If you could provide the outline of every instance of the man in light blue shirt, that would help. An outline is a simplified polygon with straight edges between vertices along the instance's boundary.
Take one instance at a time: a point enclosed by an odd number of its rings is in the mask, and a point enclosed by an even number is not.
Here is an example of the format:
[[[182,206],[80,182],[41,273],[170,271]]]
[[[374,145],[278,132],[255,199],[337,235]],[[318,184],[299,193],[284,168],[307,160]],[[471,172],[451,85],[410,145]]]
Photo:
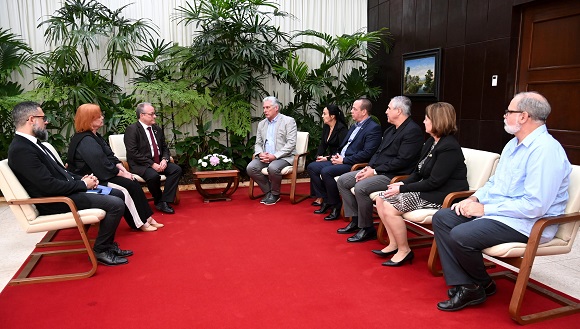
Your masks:
[[[571,167],[563,148],[547,131],[545,122],[551,110],[548,101],[541,95],[535,92],[526,92],[515,95],[504,115],[505,131],[516,136],[504,147],[494,176],[470,197],[454,205],[449,209],[441,209],[433,216],[433,228],[446,283],[452,287],[448,292],[449,300],[438,303],[437,308],[444,311],[456,311],[468,306],[483,303],[489,295],[495,293],[496,287],[484,266],[482,253],[483,249],[506,242],[518,242],[527,243],[532,227],[537,220],[544,217],[560,215],[564,212],[568,196],[567,192]],[[557,231],[557,225],[553,225],[543,232],[541,243],[551,240]]]

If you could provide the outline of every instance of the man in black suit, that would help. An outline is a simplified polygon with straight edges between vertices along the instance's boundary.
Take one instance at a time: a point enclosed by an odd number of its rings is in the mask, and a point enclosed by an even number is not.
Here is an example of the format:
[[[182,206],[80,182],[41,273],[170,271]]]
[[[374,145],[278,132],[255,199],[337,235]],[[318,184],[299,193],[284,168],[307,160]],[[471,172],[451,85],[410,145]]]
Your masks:
[[[346,227],[336,230],[340,234],[346,234],[360,231],[346,240],[349,242],[362,242],[376,237],[376,231],[374,227],[372,218],[373,204],[370,194],[377,191],[386,190],[389,183],[394,176],[410,174],[416,166],[424,140],[423,133],[420,127],[410,118],[411,112],[411,100],[403,95],[392,98],[386,111],[388,122],[393,124],[385,130],[381,144],[367,166],[361,170],[346,173],[340,176],[337,183],[344,205],[344,216],[353,218]],[[350,193],[354,186],[355,194]]]
[[[87,175],[83,177],[70,173],[59,163],[46,146],[42,145],[41,140],[47,139],[46,122],[46,117],[39,104],[32,102],[23,102],[15,106],[12,113],[16,134],[10,145],[8,153],[8,163],[18,179],[31,197],[67,196],[74,201],[78,209],[98,208],[106,211],[105,217],[101,220],[98,234],[93,248],[98,262],[109,266],[120,265],[128,263],[126,258],[134,253],[129,250],[121,250],[114,240],[116,230],[125,209],[124,198],[122,191],[112,189],[110,195],[103,195],[95,193],[85,193],[89,190],[96,188],[98,181],[94,175]],[[70,208],[66,204],[60,203],[38,204],[35,206],[41,215],[46,215],[70,212]]]
[[[339,192],[334,177],[341,175],[349,171],[354,164],[369,161],[381,142],[381,126],[372,120],[371,116],[372,103],[367,99],[362,98],[354,101],[351,111],[352,118],[356,122],[350,128],[346,137],[339,148],[339,153],[332,156],[330,161],[313,162],[308,167],[308,172],[311,180],[311,184],[314,189],[321,192],[320,194],[327,193],[323,198],[323,203],[320,209],[313,211],[318,214],[321,214],[332,208],[331,214],[323,219],[328,220],[335,220],[339,218],[341,205]]]
[[[156,113],[154,107],[149,103],[139,103],[136,108],[137,122],[127,127],[124,136],[127,158],[131,171],[140,176],[145,180],[149,190],[153,197],[156,208],[164,213],[173,214],[175,210],[168,204],[174,201],[182,171],[179,166],[170,162],[170,152],[165,140],[163,130],[155,124]],[[161,174],[166,176],[165,186],[163,192],[161,190]]]

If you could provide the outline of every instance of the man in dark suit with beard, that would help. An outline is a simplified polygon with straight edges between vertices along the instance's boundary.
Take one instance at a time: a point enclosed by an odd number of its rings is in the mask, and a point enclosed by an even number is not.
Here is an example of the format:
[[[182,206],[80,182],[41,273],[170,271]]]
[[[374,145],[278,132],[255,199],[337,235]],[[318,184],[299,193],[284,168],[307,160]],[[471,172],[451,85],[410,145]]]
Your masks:
[[[110,195],[104,195],[86,192],[97,187],[98,181],[96,177],[92,175],[80,176],[72,174],[63,167],[41,141],[47,139],[46,122],[46,117],[39,104],[32,102],[24,102],[15,106],[12,113],[16,134],[9,148],[8,155],[8,164],[22,185],[31,197],[67,196],[75,202],[77,209],[99,208],[107,212],[105,216],[101,221],[98,234],[93,248],[98,262],[109,266],[120,265],[128,263],[126,258],[134,253],[129,250],[121,250],[114,240],[116,230],[125,209],[123,192],[112,188]],[[41,216],[66,212],[70,212],[70,208],[62,203],[53,203],[51,204],[37,204],[36,207]]]
[[[169,214],[174,214],[174,209],[168,204],[174,201],[182,171],[179,166],[170,162],[170,151],[165,141],[165,137],[162,129],[157,125],[155,120],[156,116],[155,108],[149,103],[141,103],[137,105],[136,111],[138,122],[128,126],[124,135],[124,141],[126,149],[127,159],[131,172],[140,176],[145,180],[149,190],[153,197],[156,209]],[[166,179],[163,192],[161,190],[161,179],[160,175],[165,175]]]

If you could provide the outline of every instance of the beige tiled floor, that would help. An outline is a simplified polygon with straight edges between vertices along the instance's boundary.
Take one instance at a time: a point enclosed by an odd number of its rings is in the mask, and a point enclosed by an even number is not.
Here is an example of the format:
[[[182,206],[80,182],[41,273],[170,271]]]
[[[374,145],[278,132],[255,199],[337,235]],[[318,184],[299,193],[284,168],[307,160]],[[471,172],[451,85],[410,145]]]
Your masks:
[[[25,234],[18,225],[11,211],[5,202],[0,202],[0,291],[4,288],[33,249],[35,244],[43,237],[44,233]],[[580,299],[580,238],[575,240],[575,245],[571,253],[565,255],[540,257],[537,259],[532,272],[532,278],[576,298]]]

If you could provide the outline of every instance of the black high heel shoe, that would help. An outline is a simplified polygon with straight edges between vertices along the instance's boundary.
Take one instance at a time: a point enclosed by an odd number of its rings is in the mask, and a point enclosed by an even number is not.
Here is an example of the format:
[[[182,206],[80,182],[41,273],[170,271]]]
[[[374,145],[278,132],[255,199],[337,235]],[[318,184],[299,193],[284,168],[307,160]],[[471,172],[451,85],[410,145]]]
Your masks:
[[[407,262],[408,262],[411,264],[414,257],[414,252],[411,250],[404,258],[404,259],[398,262],[393,262],[392,260],[382,263],[383,266],[398,267],[402,266],[403,265]]]
[[[320,208],[320,209],[314,211],[315,214],[323,214],[327,212],[332,206],[333,205],[328,204],[323,202]]]
[[[398,249],[396,249],[388,252],[384,252],[381,250],[371,250],[373,253],[381,257],[388,257],[388,256],[396,254],[398,251]]]

